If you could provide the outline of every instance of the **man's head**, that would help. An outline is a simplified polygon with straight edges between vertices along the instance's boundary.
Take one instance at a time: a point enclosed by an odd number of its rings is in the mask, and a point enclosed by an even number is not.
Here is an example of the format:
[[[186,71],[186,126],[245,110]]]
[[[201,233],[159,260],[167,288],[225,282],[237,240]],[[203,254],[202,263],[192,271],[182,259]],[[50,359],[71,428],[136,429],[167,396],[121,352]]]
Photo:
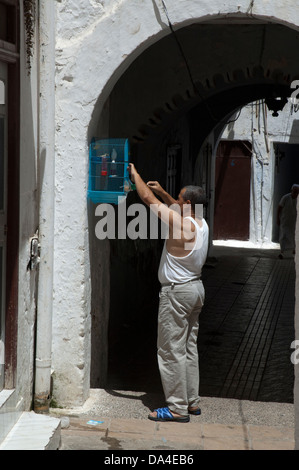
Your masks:
[[[294,199],[298,196],[299,192],[299,186],[298,184],[294,184],[291,189],[291,195],[293,199],[294,197]]]
[[[178,204],[182,207],[187,204],[191,205],[191,209],[193,213],[194,213],[196,209],[196,205],[204,205],[206,202],[206,196],[204,191],[201,187],[197,186],[189,185],[181,189],[181,190],[178,197]]]

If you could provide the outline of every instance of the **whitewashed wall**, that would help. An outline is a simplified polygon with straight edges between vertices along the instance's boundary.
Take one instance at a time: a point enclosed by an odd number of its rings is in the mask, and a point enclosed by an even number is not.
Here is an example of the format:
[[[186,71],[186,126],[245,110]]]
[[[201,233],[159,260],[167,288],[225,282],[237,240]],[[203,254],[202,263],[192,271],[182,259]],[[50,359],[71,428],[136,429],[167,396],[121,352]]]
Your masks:
[[[21,23],[20,42],[21,55],[20,69],[21,77],[21,86],[20,93],[21,97],[20,124],[20,223],[19,260],[18,320],[17,381],[16,388],[17,398],[21,403],[21,409],[27,409],[31,404],[32,397],[31,393],[34,376],[34,345],[36,305],[36,292],[37,270],[27,270],[28,263],[30,258],[30,240],[34,235],[38,226],[37,199],[37,185],[38,119],[38,96],[36,54],[37,44],[34,45],[34,55],[32,59],[32,72],[29,76],[26,64],[25,41],[25,34],[22,20]],[[6,257],[9,263],[9,252]]]

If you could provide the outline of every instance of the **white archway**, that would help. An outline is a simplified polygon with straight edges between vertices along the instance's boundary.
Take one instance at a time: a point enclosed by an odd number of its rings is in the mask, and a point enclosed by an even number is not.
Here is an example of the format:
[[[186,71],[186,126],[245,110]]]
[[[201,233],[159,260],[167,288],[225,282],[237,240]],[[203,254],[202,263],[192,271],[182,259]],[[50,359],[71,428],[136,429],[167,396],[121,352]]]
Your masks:
[[[90,279],[88,237],[88,224],[86,207],[88,142],[93,135],[107,99],[118,80],[140,54],[162,38],[170,34],[169,24],[162,3],[151,0],[144,2],[122,0],[118,2],[108,1],[98,17],[80,16],[70,22],[71,8],[66,11],[63,4],[57,4],[58,18],[56,57],[57,68],[56,83],[56,199],[55,206],[57,239],[55,243],[54,316],[56,333],[53,363],[55,371],[54,388],[59,402],[64,405],[76,405],[84,402],[89,392],[90,346]],[[269,23],[283,24],[293,29],[299,29],[299,14],[294,6],[283,7],[280,1],[265,2],[248,9],[248,2],[242,0],[236,10],[235,2],[227,2],[225,6],[219,0],[202,5],[197,0],[183,0],[167,6],[169,18],[176,30],[195,23],[243,22],[252,24]],[[68,325],[68,349],[60,329],[60,324]],[[71,282],[72,290],[66,293],[60,280]],[[72,31],[75,23],[78,33],[72,40]],[[76,2],[72,0],[69,4],[77,13]],[[72,146],[65,145],[71,135]],[[62,344],[66,354],[61,357]],[[73,347],[79,344],[74,354]],[[74,253],[76,266],[74,271]],[[297,254],[297,267],[299,262]]]

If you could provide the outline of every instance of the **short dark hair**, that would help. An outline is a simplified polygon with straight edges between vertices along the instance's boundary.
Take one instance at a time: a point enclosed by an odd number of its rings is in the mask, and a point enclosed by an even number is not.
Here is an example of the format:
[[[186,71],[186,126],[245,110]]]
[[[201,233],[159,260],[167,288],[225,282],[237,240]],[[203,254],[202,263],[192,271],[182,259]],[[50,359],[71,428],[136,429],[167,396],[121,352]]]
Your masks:
[[[198,204],[206,204],[207,200],[207,198],[205,192],[202,187],[191,185],[189,185],[184,187],[185,191],[183,195],[183,198],[185,201],[190,200],[192,209],[195,209],[195,205]]]

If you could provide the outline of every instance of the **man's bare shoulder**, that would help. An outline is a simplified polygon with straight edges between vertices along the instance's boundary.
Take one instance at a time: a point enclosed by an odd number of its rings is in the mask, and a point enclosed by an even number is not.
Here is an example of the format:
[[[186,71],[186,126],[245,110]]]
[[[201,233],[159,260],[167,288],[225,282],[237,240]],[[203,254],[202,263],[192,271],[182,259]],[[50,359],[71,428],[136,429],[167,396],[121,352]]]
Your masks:
[[[200,227],[201,228],[202,228],[204,224],[203,223],[203,219],[199,218],[195,218],[195,220]]]

